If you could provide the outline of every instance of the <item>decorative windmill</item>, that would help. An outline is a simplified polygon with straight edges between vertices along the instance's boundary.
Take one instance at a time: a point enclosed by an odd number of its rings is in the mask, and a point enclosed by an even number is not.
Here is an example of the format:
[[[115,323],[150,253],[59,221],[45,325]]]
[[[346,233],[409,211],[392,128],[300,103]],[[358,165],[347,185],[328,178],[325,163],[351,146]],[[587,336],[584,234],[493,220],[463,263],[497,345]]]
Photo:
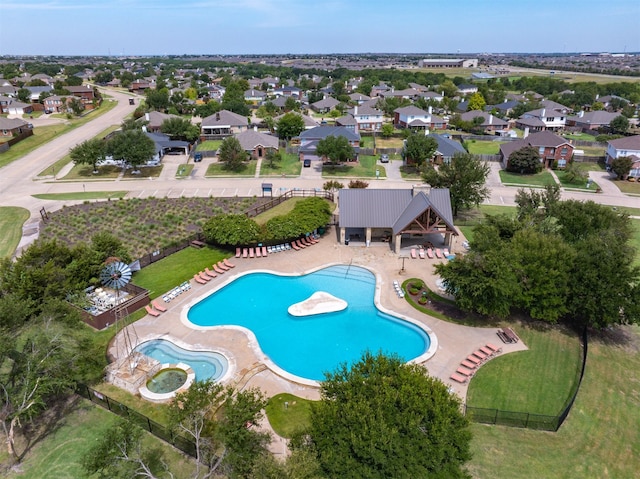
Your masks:
[[[134,371],[136,367],[135,361],[133,359],[133,349],[137,343],[137,336],[133,325],[125,327],[124,321],[128,315],[127,308],[120,304],[120,291],[130,282],[132,274],[131,269],[128,265],[122,262],[117,258],[107,258],[105,267],[100,274],[101,281],[104,286],[115,290],[116,296],[114,308],[116,332],[123,331],[122,341],[116,341],[116,347],[123,342],[122,350],[118,350],[118,358],[126,357],[129,364],[130,373]]]

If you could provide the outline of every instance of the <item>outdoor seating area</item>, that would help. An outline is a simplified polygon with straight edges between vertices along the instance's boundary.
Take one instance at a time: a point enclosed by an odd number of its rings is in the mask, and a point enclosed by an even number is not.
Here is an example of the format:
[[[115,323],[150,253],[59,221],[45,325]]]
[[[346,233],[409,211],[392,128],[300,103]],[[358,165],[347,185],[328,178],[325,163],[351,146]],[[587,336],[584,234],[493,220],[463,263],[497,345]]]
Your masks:
[[[514,331],[510,328],[504,328],[497,331],[497,333],[498,337],[506,344],[513,343],[517,343],[519,340],[519,338]]]
[[[396,293],[399,298],[404,298],[405,296],[405,294],[403,290],[398,281],[399,280],[394,280],[393,282],[394,288]]]
[[[129,293],[121,290],[118,296],[115,291],[107,288],[92,288],[85,289],[88,306],[87,305],[84,309],[90,314],[95,316],[115,307],[118,304],[120,304],[127,300]]]
[[[191,285],[187,280],[178,286],[174,288],[168,292],[162,297],[166,304],[168,303],[184,292],[188,291],[191,287]]]
[[[485,344],[487,345],[481,347],[476,350],[465,359],[461,361],[460,365],[455,372],[451,374],[450,379],[462,384],[466,383],[475,373],[481,365],[501,352],[501,348],[497,347],[490,343]]]
[[[435,248],[430,242],[424,245],[420,245],[416,248],[411,248],[410,253],[411,259],[451,259],[454,255],[451,254],[448,248]]]
[[[265,257],[271,254],[292,250],[298,251],[315,244],[319,242],[319,236],[312,234],[295,240],[289,243],[289,242],[271,246],[261,246],[246,248],[237,247],[235,258],[256,258]]]

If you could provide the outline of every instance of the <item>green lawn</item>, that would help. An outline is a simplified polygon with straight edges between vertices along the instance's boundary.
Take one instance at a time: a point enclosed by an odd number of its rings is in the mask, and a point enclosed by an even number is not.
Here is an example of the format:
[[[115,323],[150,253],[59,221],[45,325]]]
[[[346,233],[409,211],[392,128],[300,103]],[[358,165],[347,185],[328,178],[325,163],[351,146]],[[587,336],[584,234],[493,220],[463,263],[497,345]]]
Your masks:
[[[543,187],[555,184],[555,181],[551,174],[547,171],[543,171],[539,173],[526,175],[508,172],[504,170],[500,170],[499,172],[501,180],[504,185],[526,186]]]
[[[401,177],[404,179],[420,179],[421,175],[419,171],[416,167],[412,166],[406,166],[404,165],[400,167]]]
[[[21,471],[4,477],[19,477],[25,479],[57,478],[62,479],[92,479],[97,476],[88,476],[84,471],[81,464],[83,459],[95,442],[99,440],[107,429],[116,422],[118,416],[81,398],[64,417],[53,419],[48,425],[50,432],[40,440],[35,442],[20,467]],[[179,477],[190,477],[195,468],[192,460],[164,442],[147,433],[142,436],[145,447],[160,448],[169,467]],[[6,459],[4,449],[0,459]]]
[[[589,188],[587,188],[587,181],[577,181],[572,182],[568,181],[567,177],[567,173],[563,170],[556,170],[555,173],[563,187],[572,189],[576,189],[587,192],[591,192],[595,193],[599,186],[596,182],[592,182]]]
[[[559,414],[565,406],[577,383],[581,361],[580,357],[581,353],[579,339],[575,333],[565,333],[559,329],[545,326],[537,329],[527,326],[513,326],[516,332],[530,350],[500,356],[490,361],[480,369],[471,381],[467,396],[467,405],[474,407],[499,409],[504,411],[523,412],[555,416]]]
[[[361,155],[358,162],[349,162],[334,166],[323,166],[322,177],[339,178],[343,177],[348,178],[376,178],[376,170],[378,170],[381,178],[387,177],[385,167],[377,163],[378,157]]]
[[[464,145],[471,154],[484,155],[497,155],[499,152],[499,146],[505,142],[491,141],[479,141],[471,140],[469,141],[465,141]]]
[[[0,258],[10,257],[15,251],[19,243],[22,236],[22,230],[23,224],[30,218],[30,213],[27,209],[20,207],[0,207],[0,230],[2,233],[0,236]]]
[[[191,163],[187,164],[180,164],[176,173],[176,177],[180,178],[184,178],[189,176],[193,170],[194,168],[194,164]]]
[[[285,393],[271,397],[268,401],[265,411],[270,424],[276,433],[281,436],[287,438],[291,438],[296,431],[308,426],[310,419],[310,413],[312,401]]]
[[[539,477],[547,479],[579,478],[637,478],[640,449],[640,404],[638,396],[638,372],[640,368],[640,329],[636,327],[624,327],[590,339],[586,373],[575,403],[566,421],[557,433],[553,433],[506,427],[474,424],[471,428],[473,434],[472,445],[473,458],[468,465],[473,478],[520,479]],[[513,387],[523,387],[519,381]]]
[[[618,180],[613,182],[614,185],[617,186],[620,191],[626,194],[635,195],[640,195],[640,182],[634,182]]]
[[[0,168],[23,156],[55,138],[82,125],[107,112],[116,106],[116,102],[103,102],[102,106],[97,109],[92,111],[81,118],[75,118],[63,124],[35,127],[33,130],[34,134],[30,137],[23,140],[14,145],[7,151],[0,154]]]
[[[78,164],[74,164],[74,165],[67,175],[64,176],[63,180],[87,180],[96,179],[103,180],[116,179],[122,172],[122,168],[118,166],[107,165],[98,167],[97,172],[95,174],[92,165]]]
[[[630,244],[635,248],[636,252],[634,262],[636,266],[640,267],[640,219],[634,219],[630,221],[634,232],[630,241]]]
[[[155,178],[159,176],[162,170],[163,166],[145,166],[138,169],[137,171],[131,168],[126,169],[122,178],[126,179]],[[136,175],[132,172],[136,171]]]
[[[268,160],[264,159],[262,161],[260,173],[260,177],[288,176],[292,176],[296,177],[300,175],[302,163],[299,159],[298,155],[282,153],[282,160],[279,162],[274,162],[273,168],[271,168]]]
[[[82,192],[42,194],[31,195],[37,199],[55,200],[92,200],[97,199],[120,198],[124,198],[129,191],[103,191],[99,192]]]
[[[149,290],[151,298],[158,297],[184,281],[192,279],[194,274],[209,267],[226,257],[231,255],[227,252],[208,247],[202,248],[195,248],[189,247],[152,264],[133,274],[132,282]]]
[[[208,167],[205,176],[210,177],[254,177],[256,172],[256,168],[257,164],[256,161],[250,161],[244,164],[244,169],[237,171],[233,171],[224,169],[225,164],[221,162],[211,163]]]
[[[196,147],[196,151],[214,151],[218,150],[222,143],[222,140],[209,140],[201,143]]]

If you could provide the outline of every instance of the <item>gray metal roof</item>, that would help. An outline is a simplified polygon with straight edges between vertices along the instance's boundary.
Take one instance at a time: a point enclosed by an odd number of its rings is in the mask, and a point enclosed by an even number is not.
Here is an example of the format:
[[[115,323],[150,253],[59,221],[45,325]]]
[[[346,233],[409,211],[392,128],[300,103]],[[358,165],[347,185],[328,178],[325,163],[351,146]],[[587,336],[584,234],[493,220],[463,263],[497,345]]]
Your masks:
[[[329,136],[339,137],[340,136],[346,137],[350,141],[360,141],[360,135],[349,129],[344,127],[334,126],[319,126],[302,132],[299,136],[301,140],[317,140],[326,138]]]

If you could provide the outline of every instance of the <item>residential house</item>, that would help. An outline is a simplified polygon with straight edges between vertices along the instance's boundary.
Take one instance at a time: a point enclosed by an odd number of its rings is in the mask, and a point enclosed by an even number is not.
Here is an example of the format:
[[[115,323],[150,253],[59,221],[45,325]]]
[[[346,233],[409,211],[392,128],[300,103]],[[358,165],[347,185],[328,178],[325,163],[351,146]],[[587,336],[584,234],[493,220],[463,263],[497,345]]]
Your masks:
[[[30,94],[29,99],[32,103],[39,102],[41,94],[44,92],[49,93],[54,89],[50,84],[46,86],[27,86],[23,88],[29,90]]]
[[[24,103],[17,100],[12,99],[6,107],[6,114],[20,116],[25,114],[29,114],[33,112],[33,108],[31,104]]]
[[[461,120],[468,122],[474,122],[476,118],[482,118],[482,123],[478,124],[487,134],[494,134],[498,130],[504,130],[508,128],[508,122],[505,121],[497,117],[490,113],[478,110],[471,110],[460,115]]]
[[[171,140],[168,135],[158,132],[150,132],[146,131],[145,135],[151,139],[154,143],[155,155],[148,160],[147,165],[151,166],[155,166],[159,164],[165,154],[170,151],[177,151],[186,155],[189,153],[190,145],[188,142],[179,140]]]
[[[0,117],[0,136],[5,137],[16,137],[26,133],[32,130],[28,122],[18,118],[10,118]]]
[[[426,91],[418,93],[418,98],[424,98],[428,100],[432,100],[440,102],[444,99],[444,92],[439,93],[431,91]]]
[[[207,95],[210,99],[220,101],[224,95],[226,91],[226,88],[220,85],[214,84],[206,87]]]
[[[410,247],[429,239],[433,244],[451,247],[453,237],[460,235],[454,225],[449,190],[445,188],[437,189],[424,186],[411,189],[341,189],[339,195],[339,205],[340,217],[339,222],[340,242],[347,245],[351,241],[359,241],[368,245],[373,241],[390,242],[392,251],[399,254],[402,247]]]
[[[437,164],[450,163],[452,158],[457,154],[464,154],[467,152],[460,142],[456,141],[445,135],[435,134],[429,134],[428,136],[435,139],[437,141],[438,145],[433,157],[432,161]]]
[[[382,125],[384,113],[380,110],[366,106],[356,106],[352,109],[348,110],[348,112],[354,119],[357,123],[356,132],[365,131],[379,131]]]
[[[430,107],[425,111],[413,105],[409,105],[409,106],[397,108],[394,112],[394,125],[399,128],[424,129],[447,129],[447,121],[444,119],[432,113],[432,108]]]
[[[476,85],[468,84],[459,84],[457,88],[457,93],[461,95],[466,95],[476,93],[478,92],[478,88]]]
[[[540,162],[547,168],[551,168],[556,161],[558,167],[564,168],[567,164],[572,159],[574,148],[569,141],[551,132],[545,130],[530,135],[523,139],[509,142],[502,144],[499,152],[503,166],[508,168],[509,158],[512,153],[526,146],[531,146],[537,149],[540,157]]]
[[[571,126],[589,130],[596,130],[602,127],[608,127],[611,121],[620,115],[620,113],[614,112],[613,113],[605,111],[594,111],[586,112],[581,110],[577,115],[567,117],[566,122],[566,126],[571,127]]]
[[[303,94],[302,90],[294,86],[284,86],[273,89],[273,94],[277,97],[282,96],[286,98],[292,97],[297,100],[299,100],[302,98]]]
[[[392,87],[389,91],[381,92],[378,96],[385,98],[395,98],[400,99],[413,100],[419,97],[422,92],[411,88],[400,90],[396,90]]]
[[[315,111],[319,113],[327,113],[341,103],[333,97],[327,97],[310,105],[310,107]]]
[[[32,82],[34,80],[40,80],[47,84],[48,85],[50,85],[54,83],[54,78],[46,74],[42,73],[37,73],[39,74],[34,74],[31,78]]]
[[[377,85],[373,86],[371,91],[370,94],[371,97],[381,97],[384,92],[392,90],[390,89],[392,88],[382,82],[381,82]]]
[[[614,159],[622,157],[631,157],[636,162],[640,161],[640,135],[636,135],[634,136],[630,136],[608,141],[607,143],[606,158],[607,165],[610,165]],[[640,167],[636,165],[636,169]],[[640,176],[640,175],[635,175],[635,177]]]
[[[372,98],[368,96],[363,94],[357,93],[353,93],[349,95],[350,101],[355,103],[359,105],[361,105],[366,101],[370,100]]]
[[[351,114],[346,115],[335,119],[335,125],[338,126],[344,127],[352,131],[357,132],[358,128],[357,122]]]
[[[150,88],[154,88],[150,81],[145,80],[137,79],[130,84],[129,89],[130,92],[144,94],[145,91]]]
[[[317,160],[319,159],[316,152],[317,146],[319,141],[330,136],[339,137],[346,137],[350,145],[354,148],[355,158],[352,159],[357,161],[359,152],[360,142],[360,135],[356,132],[348,128],[337,126],[319,126],[302,132],[297,139],[299,142],[299,156],[301,161],[305,159]]]
[[[600,97],[597,95],[595,100],[603,104],[605,108],[609,108],[611,104],[612,100],[617,100],[621,102],[626,105],[630,104],[630,101],[626,99],[616,95],[608,95]]]
[[[161,127],[164,122],[169,119],[176,118],[181,118],[180,116],[171,114],[167,114],[156,111],[152,111],[145,113],[145,115],[135,120],[140,123],[145,123],[146,131],[154,133],[161,132]]]
[[[45,112],[52,113],[58,113],[67,111],[67,107],[68,97],[64,97],[59,95],[48,96],[45,100],[44,98],[43,104]]]
[[[277,151],[279,147],[279,141],[277,137],[264,133],[259,132],[255,130],[248,130],[236,135],[236,137],[245,151],[248,152],[253,159],[257,159],[266,157],[269,151]]]
[[[545,130],[558,131],[564,129],[566,125],[566,119],[571,110],[570,108],[549,100],[544,100],[541,108],[524,113],[520,118],[516,120],[516,127],[523,129],[529,128],[530,131],[541,131]]]
[[[14,101],[14,98],[8,96],[0,95],[0,113],[8,113],[8,107],[11,102]]]
[[[253,89],[249,89],[244,92],[244,97],[245,101],[250,102],[254,104],[258,104],[263,102],[266,98],[266,93],[260,90]]]
[[[219,139],[241,133],[247,130],[249,125],[247,118],[227,110],[221,110],[221,111],[207,117],[202,120],[201,125],[201,141]]]

